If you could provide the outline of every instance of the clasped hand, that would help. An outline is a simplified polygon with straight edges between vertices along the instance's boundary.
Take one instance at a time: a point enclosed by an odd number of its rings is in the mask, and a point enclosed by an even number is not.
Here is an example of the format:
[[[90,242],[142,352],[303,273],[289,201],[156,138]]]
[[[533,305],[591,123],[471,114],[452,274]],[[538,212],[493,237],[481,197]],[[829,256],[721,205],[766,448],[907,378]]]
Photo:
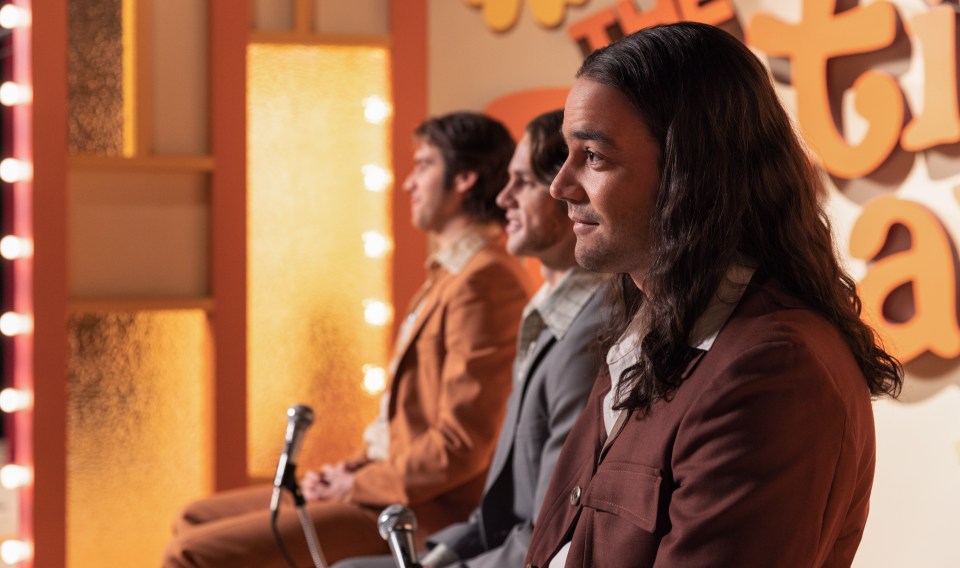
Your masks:
[[[341,461],[333,465],[328,464],[321,467],[319,471],[309,470],[301,480],[301,491],[304,497],[308,501],[326,500],[333,501],[347,501],[352,493],[354,474],[345,462]]]

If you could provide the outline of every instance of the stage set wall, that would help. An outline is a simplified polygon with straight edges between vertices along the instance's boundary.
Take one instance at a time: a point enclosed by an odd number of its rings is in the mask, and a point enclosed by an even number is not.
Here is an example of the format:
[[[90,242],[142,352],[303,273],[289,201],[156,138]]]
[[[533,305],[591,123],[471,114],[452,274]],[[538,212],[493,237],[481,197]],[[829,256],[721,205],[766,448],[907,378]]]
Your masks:
[[[823,169],[838,250],[862,288],[866,315],[905,364],[907,379],[901,400],[875,402],[878,462],[870,518],[855,566],[960,566],[953,535],[960,521],[960,335],[957,323],[956,239],[960,236],[960,121],[957,109],[956,4],[930,1],[871,2],[718,0],[207,0],[37,0],[31,49],[35,94],[31,115],[16,124],[31,128],[36,171],[29,219],[35,238],[34,259],[17,265],[16,285],[33,295],[20,306],[38,305],[33,338],[16,340],[15,384],[35,389],[34,408],[11,417],[15,460],[36,466],[34,485],[21,491],[20,533],[34,542],[35,566],[153,565],[158,561],[172,516],[185,501],[269,477],[281,445],[287,404],[312,404],[320,416],[304,450],[304,468],[341,457],[376,412],[378,392],[363,370],[384,365],[398,318],[375,327],[364,322],[360,297],[376,297],[400,312],[419,284],[429,243],[409,226],[408,202],[399,185],[411,166],[411,131],[425,116],[457,110],[484,110],[504,120],[517,136],[531,116],[561,105],[584,53],[642,25],[688,18],[714,23],[745,40],[770,68],[780,94]],[[103,120],[112,148],[95,145],[105,134],[73,122],[80,99],[96,118],[105,106],[69,76],[84,54],[68,54],[67,28],[77,6],[126,10],[117,25],[138,40],[95,55],[123,59],[117,80],[128,88]],[[374,93],[393,108],[385,123],[345,122]],[[392,237],[393,247],[379,257],[364,257],[360,234],[374,228]],[[360,170],[369,162],[386,168],[386,187],[370,192]],[[337,282],[345,282],[357,297],[336,295]],[[332,115],[314,115],[311,96]],[[334,169],[342,182],[324,185]]]

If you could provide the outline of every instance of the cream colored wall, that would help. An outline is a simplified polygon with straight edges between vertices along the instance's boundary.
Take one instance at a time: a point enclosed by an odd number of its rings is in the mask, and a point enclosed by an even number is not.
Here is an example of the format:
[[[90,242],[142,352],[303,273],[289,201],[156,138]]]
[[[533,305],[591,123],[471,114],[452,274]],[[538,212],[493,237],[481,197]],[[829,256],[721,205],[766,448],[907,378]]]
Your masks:
[[[492,32],[484,25],[481,11],[468,5],[464,0],[429,0],[429,94],[428,103],[431,115],[465,109],[481,109],[498,97],[512,91],[545,87],[563,87],[569,85],[581,60],[579,49],[566,35],[564,29],[548,30],[539,26],[524,8],[515,27],[504,34]],[[613,2],[595,0],[582,7],[569,9],[568,21],[576,19],[596,8]]]
[[[877,469],[869,522],[855,565],[872,568],[909,566],[944,567],[960,565],[960,547],[955,546],[955,528],[960,525],[960,368],[957,361],[945,361],[926,355],[908,365],[906,386],[900,401],[881,400],[875,404],[877,430]],[[533,22],[528,2],[521,2],[521,16],[516,26],[505,33],[493,33],[484,24],[481,12],[463,0],[431,0],[429,4],[429,107],[432,114],[461,109],[481,110],[499,96],[530,88],[568,86],[581,59],[579,51],[567,35],[566,26],[603,7],[616,4],[615,0],[587,0],[583,6],[569,8],[566,21],[559,29],[547,30]],[[953,188],[960,184],[958,175],[932,183],[922,156],[896,195],[924,203],[938,214],[955,243],[960,235],[960,214]],[[861,209],[864,196],[892,191],[873,180],[861,180],[847,185],[843,194],[834,188],[829,208],[834,220],[838,247],[844,254],[848,247],[850,230]],[[756,11],[770,12],[788,21],[798,21],[802,6],[801,0],[734,0],[735,13],[744,26]],[[892,63],[909,104],[919,104],[923,80],[919,49],[913,49],[912,60]],[[927,8],[927,4],[918,0],[898,0],[894,2],[902,19]],[[848,131],[863,130],[851,105],[843,108]],[[863,277],[865,264],[847,259],[852,274]],[[794,97],[790,87],[779,90],[787,106],[792,108]],[[654,0],[636,2],[645,9],[654,6]]]

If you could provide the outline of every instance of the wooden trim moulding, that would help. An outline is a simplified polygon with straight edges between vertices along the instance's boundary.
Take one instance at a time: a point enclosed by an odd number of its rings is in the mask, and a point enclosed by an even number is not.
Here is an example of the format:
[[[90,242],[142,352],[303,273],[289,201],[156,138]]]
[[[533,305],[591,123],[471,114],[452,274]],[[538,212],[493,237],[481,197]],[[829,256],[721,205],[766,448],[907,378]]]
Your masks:
[[[14,309],[34,313],[34,333],[15,337],[12,362],[14,386],[33,390],[33,407],[6,417],[12,421],[7,435],[12,447],[12,462],[33,465],[34,483],[19,489],[19,536],[33,543],[34,558],[24,563],[25,568],[67,566],[67,543],[67,379],[68,340],[65,319],[68,295],[67,123],[67,0],[20,0],[15,3],[32,11],[32,26],[13,30],[13,80],[33,85],[33,103],[11,108],[14,127],[13,151],[16,156],[33,162],[33,181],[19,182],[4,190],[13,192],[13,228],[16,233],[33,236],[34,258],[14,261]]]
[[[297,33],[304,34],[308,34],[313,29],[314,21],[314,0],[296,0],[295,11],[295,29]]]
[[[391,79],[394,110],[392,141],[392,169],[397,180],[402,180],[413,167],[413,133],[420,122],[427,118],[428,112],[427,94],[428,90],[428,13],[427,0],[406,0],[390,2],[390,22],[393,40],[391,55]],[[424,272],[420,267],[424,265],[427,254],[427,237],[410,223],[409,200],[404,194],[401,183],[394,183],[391,221],[394,240],[394,253],[391,260],[392,284],[391,300],[394,306],[405,306],[423,282]],[[395,338],[402,318],[395,318],[393,332]]]
[[[160,298],[140,297],[132,298],[104,298],[81,297],[70,299],[68,303],[68,312],[73,313],[94,313],[117,312],[152,311],[175,310],[201,310],[209,314],[214,311],[214,303],[212,298],[208,297]]]
[[[143,171],[172,173],[181,172],[212,172],[214,168],[214,160],[212,156],[167,156],[133,157],[83,156],[70,156],[68,160],[69,169],[88,170]]]
[[[213,354],[212,409],[212,489],[218,491],[247,485],[247,324],[247,131],[247,55],[249,40],[250,2],[232,0],[209,0],[210,52],[209,78],[211,145],[215,166],[211,176],[211,292],[216,308],[216,317],[210,318]]]
[[[285,44],[308,45],[343,46],[368,46],[389,48],[392,44],[390,35],[365,34],[327,34],[284,32],[251,32],[249,41],[254,44]]]

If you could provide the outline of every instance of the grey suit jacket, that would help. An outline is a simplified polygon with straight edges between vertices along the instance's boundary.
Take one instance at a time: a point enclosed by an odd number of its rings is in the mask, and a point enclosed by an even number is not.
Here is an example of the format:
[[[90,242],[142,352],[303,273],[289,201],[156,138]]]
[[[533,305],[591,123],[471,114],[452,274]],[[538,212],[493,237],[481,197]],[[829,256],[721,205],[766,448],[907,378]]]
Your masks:
[[[596,344],[596,337],[601,321],[602,290],[598,289],[584,306],[560,341],[546,328],[537,339],[534,355],[525,369],[515,377],[513,390],[508,401],[507,411],[480,505],[471,515],[468,521],[451,525],[427,538],[428,545],[444,544],[465,560],[462,565],[478,568],[497,568],[522,565],[533,529],[533,521],[537,517],[563,444],[585,404],[603,358]]]

